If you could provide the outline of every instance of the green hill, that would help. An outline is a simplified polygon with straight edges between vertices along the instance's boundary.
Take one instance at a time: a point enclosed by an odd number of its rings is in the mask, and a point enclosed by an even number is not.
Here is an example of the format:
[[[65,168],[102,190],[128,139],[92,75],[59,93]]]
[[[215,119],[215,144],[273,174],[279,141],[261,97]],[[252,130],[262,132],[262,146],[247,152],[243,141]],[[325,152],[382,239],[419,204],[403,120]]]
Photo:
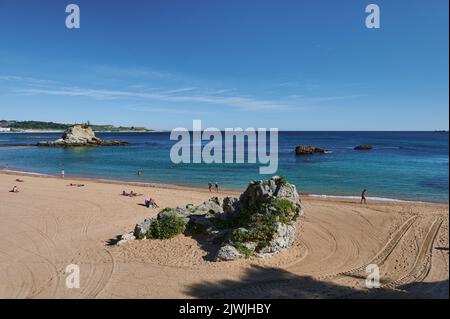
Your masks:
[[[0,127],[7,128],[11,128],[12,131],[42,130],[52,130],[63,131],[74,124],[65,124],[52,122],[36,121],[28,121],[0,120]],[[94,131],[116,132],[125,131],[143,132],[152,131],[143,127],[129,127],[121,126],[117,127],[112,125],[98,125],[87,123],[83,123],[91,126]]]

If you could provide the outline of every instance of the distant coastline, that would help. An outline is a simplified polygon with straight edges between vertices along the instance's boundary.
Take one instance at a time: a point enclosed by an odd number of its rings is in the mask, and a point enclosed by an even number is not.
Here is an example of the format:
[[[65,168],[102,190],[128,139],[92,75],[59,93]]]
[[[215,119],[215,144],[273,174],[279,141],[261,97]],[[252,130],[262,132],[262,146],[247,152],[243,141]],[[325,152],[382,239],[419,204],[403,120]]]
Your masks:
[[[5,120],[0,120],[0,133],[58,133],[63,132],[67,129],[76,123],[71,124],[50,122],[40,121],[27,121]],[[82,124],[86,125],[91,126],[94,132],[103,133],[126,133],[133,132],[131,133],[148,132],[154,132],[155,130],[142,127],[134,127],[116,126],[108,124],[104,124],[100,125],[96,124],[92,124],[88,121]]]
[[[65,131],[63,130],[46,130],[32,129],[28,129],[30,130],[10,131],[0,131],[0,134],[12,134],[31,133],[62,133]],[[153,133],[168,132],[164,130],[126,130],[106,131],[102,131],[94,130],[95,133]]]

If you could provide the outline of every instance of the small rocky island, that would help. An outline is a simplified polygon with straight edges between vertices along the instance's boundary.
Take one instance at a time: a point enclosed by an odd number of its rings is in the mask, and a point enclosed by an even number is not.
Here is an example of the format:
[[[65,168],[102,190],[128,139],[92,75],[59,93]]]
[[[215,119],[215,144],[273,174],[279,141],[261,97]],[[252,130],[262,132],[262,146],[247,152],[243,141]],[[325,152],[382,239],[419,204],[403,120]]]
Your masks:
[[[62,138],[52,141],[39,142],[36,146],[49,147],[75,147],[98,146],[121,146],[128,145],[128,143],[123,141],[119,141],[115,140],[105,141],[95,136],[95,134],[91,127],[87,125],[75,125],[68,128],[63,134]]]
[[[295,238],[296,228],[296,222],[299,216],[303,214],[301,202],[296,187],[281,177],[274,176],[269,180],[251,182],[239,198],[231,197],[220,198],[214,197],[200,205],[190,205],[173,208],[167,208],[158,213],[157,218],[149,218],[136,225],[134,231],[121,236],[117,244],[121,245],[127,241],[139,239],[168,239],[182,233],[207,242],[216,247],[215,261],[227,261],[250,257],[269,258],[274,254],[287,249],[292,245]]]
[[[296,147],[295,150],[296,155],[304,155],[321,154],[325,154],[327,151],[324,149],[313,146],[306,146],[300,145]]]
[[[359,145],[353,148],[356,150],[372,150],[373,148],[373,146],[372,145],[364,144],[363,145]]]

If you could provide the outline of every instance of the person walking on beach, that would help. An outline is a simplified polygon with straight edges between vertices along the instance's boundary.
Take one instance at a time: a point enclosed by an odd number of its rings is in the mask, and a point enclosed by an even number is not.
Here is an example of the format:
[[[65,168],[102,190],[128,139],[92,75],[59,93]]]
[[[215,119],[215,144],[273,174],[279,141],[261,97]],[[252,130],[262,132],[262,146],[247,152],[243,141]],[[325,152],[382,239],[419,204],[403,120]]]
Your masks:
[[[61,171],[61,178],[64,178],[65,176],[65,172],[63,168]]]
[[[209,192],[212,192],[212,182],[208,182],[208,186]]]
[[[215,182],[215,190],[218,194],[219,190],[219,186],[218,182]]]
[[[367,194],[367,190],[365,188],[362,192],[361,197],[361,202],[359,203],[364,204],[362,203],[367,204],[366,198]]]

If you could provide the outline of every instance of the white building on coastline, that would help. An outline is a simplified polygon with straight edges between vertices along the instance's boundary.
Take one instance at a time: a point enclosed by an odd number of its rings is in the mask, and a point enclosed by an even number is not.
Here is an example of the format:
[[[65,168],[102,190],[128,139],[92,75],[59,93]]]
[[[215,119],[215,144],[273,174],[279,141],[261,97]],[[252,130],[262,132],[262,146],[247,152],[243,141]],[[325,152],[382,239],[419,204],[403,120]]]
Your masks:
[[[0,127],[0,132],[11,132],[11,128],[6,128]]]

